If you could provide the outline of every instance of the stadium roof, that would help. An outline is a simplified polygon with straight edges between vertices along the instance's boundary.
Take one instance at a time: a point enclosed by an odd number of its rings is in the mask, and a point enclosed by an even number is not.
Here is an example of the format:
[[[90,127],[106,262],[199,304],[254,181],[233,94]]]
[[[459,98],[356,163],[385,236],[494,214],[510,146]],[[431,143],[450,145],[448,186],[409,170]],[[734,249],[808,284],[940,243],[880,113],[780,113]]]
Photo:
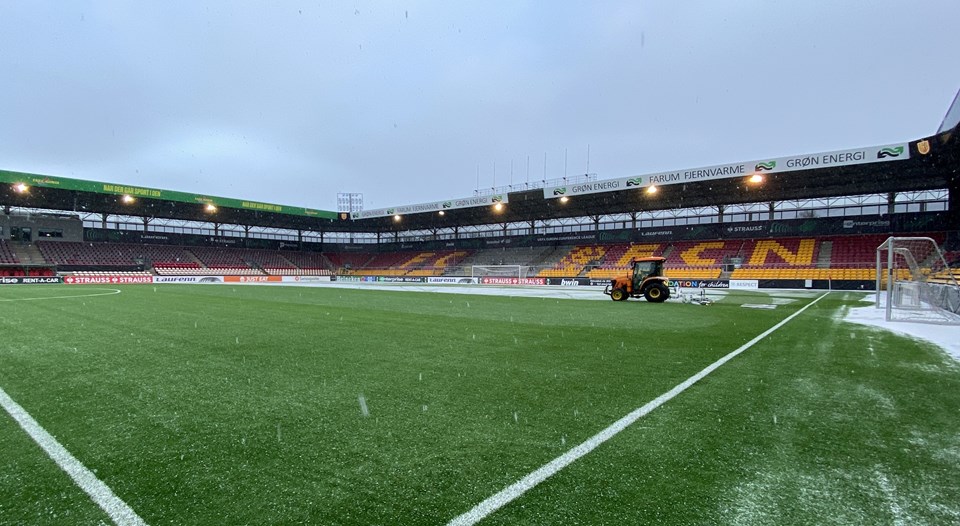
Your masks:
[[[3,204],[47,209],[206,221],[272,226],[281,222],[293,228],[304,228],[337,218],[336,212],[280,205],[249,200],[244,200],[158,189],[0,170],[0,183],[8,183],[0,193]],[[22,184],[30,189],[26,192],[18,191],[17,186]]]
[[[0,192],[0,204],[21,207],[271,227],[324,232],[384,232],[443,229],[464,226],[527,222],[559,218],[600,216],[608,214],[866,194],[956,188],[960,174],[960,139],[955,122],[952,128],[929,137],[907,143],[843,151],[736,163],[714,167],[591,182],[583,185],[555,187],[478,198],[473,202],[448,201],[373,211],[362,218],[351,219],[331,211],[316,210],[244,200],[0,170]],[[759,173],[763,175],[763,183],[749,183],[749,176]],[[29,192],[17,192],[17,183],[29,185]],[[502,200],[506,204],[498,210],[492,204]],[[646,191],[651,186],[658,186],[655,195]]]

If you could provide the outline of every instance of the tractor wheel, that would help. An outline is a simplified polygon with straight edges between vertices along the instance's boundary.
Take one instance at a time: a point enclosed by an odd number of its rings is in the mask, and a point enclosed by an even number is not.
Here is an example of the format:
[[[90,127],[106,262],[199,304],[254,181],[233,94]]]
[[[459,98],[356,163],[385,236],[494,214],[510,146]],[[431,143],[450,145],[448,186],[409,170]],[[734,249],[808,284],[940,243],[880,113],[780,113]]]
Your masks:
[[[669,297],[669,290],[663,283],[654,283],[647,288],[644,294],[647,301],[658,303],[666,301]]]
[[[611,291],[611,299],[615,301],[623,301],[627,299],[627,295],[626,291],[622,288],[617,288]]]

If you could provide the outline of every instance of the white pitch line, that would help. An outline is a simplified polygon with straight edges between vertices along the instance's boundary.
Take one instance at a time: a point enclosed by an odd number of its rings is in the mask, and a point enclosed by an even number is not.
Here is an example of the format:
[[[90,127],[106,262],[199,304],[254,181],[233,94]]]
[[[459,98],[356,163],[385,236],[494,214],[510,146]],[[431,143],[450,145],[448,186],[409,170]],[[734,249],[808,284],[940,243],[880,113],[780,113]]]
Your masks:
[[[30,437],[34,440],[61,469],[68,474],[81,489],[88,494],[95,503],[108,514],[117,526],[147,526],[147,523],[106,485],[68,451],[0,387],[0,404]]]
[[[120,294],[122,290],[114,289],[99,289],[102,290],[109,290],[112,292],[90,294],[66,296],[39,297],[35,298],[24,298],[4,299],[0,299],[0,302],[29,301],[33,301],[57,299],[84,298]]]
[[[472,526],[587,454],[619,433],[635,422],[675,397],[715,370],[751,347],[783,326],[829,294],[825,293],[810,303],[737,349],[731,352],[647,404],[633,411],[597,434],[480,503],[469,511],[451,520],[447,526]]]

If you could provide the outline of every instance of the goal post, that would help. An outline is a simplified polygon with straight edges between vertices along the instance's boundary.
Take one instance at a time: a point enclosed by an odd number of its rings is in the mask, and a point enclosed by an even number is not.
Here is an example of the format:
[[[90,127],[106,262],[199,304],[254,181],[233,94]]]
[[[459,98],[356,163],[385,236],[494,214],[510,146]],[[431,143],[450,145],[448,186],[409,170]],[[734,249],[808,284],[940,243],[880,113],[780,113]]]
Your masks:
[[[936,241],[928,237],[889,237],[876,250],[876,307],[885,309],[885,320],[955,325],[960,324],[960,288],[955,275],[946,262]]]
[[[523,265],[471,265],[471,278],[477,278],[486,276],[503,277],[524,278],[528,277],[530,267]]]

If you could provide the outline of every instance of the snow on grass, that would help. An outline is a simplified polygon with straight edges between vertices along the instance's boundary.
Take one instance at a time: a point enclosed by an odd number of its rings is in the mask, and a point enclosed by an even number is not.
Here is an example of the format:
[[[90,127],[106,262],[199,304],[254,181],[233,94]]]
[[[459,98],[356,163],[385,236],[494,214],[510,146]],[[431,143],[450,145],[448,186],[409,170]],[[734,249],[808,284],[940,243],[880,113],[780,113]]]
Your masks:
[[[870,294],[864,298],[863,302],[869,302],[868,306],[849,309],[845,317],[844,321],[881,328],[899,334],[928,341],[940,347],[956,360],[960,361],[960,327],[956,326],[901,322],[886,322],[884,309],[878,309],[874,307],[875,295]]]
[[[893,520],[894,526],[905,526],[914,522],[907,516],[899,502],[900,499],[896,488],[886,475],[877,468],[875,475],[877,482],[889,507]]]
[[[735,488],[732,505],[724,511],[724,523],[736,526],[753,526],[791,523],[795,518],[795,512],[821,517],[833,517],[827,524],[865,524],[865,516],[855,507],[837,507],[836,503],[847,498],[848,482],[852,478],[850,474],[836,471],[812,472],[783,470],[778,473],[766,472],[757,473],[753,478],[743,481]],[[792,509],[783,509],[787,504]]]
[[[857,395],[873,401],[880,407],[888,411],[895,411],[895,405],[893,399],[878,390],[862,384],[857,386]]]

